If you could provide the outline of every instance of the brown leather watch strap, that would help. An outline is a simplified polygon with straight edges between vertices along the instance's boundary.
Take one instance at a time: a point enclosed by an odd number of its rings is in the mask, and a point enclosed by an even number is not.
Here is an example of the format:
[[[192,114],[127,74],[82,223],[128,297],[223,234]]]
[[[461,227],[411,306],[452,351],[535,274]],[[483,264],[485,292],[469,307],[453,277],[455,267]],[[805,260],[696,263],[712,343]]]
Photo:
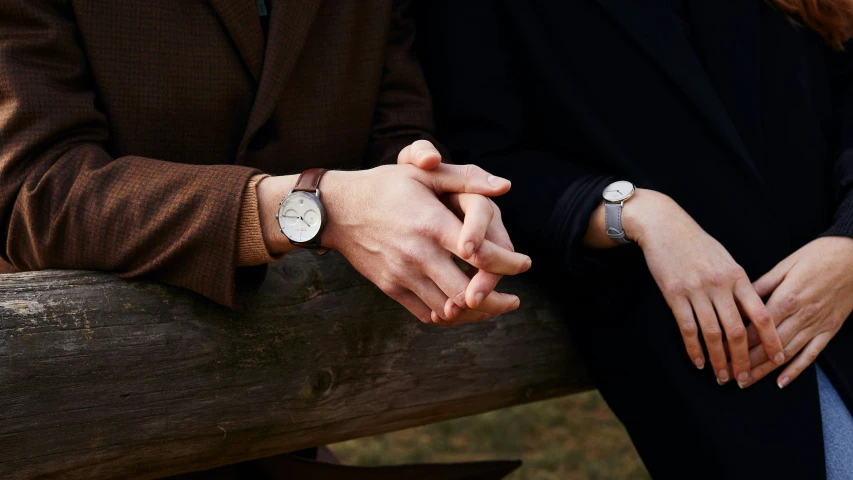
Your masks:
[[[308,192],[314,194],[319,193],[319,184],[322,177],[328,170],[324,168],[314,168],[305,170],[299,177],[292,191]],[[321,255],[327,253],[329,249],[321,246],[319,235],[311,242],[304,243],[290,242],[296,245],[305,248],[315,249],[315,251]]]
[[[315,193],[319,188],[319,183],[322,177],[328,170],[324,168],[313,168],[304,171],[298,178],[293,190],[294,191],[301,191]]]

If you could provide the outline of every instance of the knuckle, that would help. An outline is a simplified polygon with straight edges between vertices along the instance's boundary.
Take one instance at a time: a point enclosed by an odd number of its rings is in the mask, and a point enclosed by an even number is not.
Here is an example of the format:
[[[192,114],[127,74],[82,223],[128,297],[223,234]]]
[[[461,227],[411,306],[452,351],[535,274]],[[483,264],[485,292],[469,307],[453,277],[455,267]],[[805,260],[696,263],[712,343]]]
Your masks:
[[[784,311],[791,312],[795,311],[799,309],[800,301],[799,296],[795,293],[792,292],[787,294],[781,299],[780,304]]]
[[[667,293],[672,295],[685,297],[689,295],[691,289],[688,285],[689,282],[681,279],[675,278],[671,278],[673,279],[668,279],[663,282],[663,290]]]
[[[743,278],[748,278],[746,273],[744,269],[739,265],[735,264],[728,267],[724,273],[727,277],[730,283],[734,283]]]
[[[384,278],[379,280],[376,284],[379,289],[392,298],[397,296],[402,292],[398,284],[390,279]]]
[[[467,261],[473,265],[477,265],[481,269],[488,270],[493,267],[493,263],[490,256],[485,254],[477,249]]]
[[[679,324],[681,332],[685,336],[695,336],[698,332],[698,328],[695,322],[689,321],[691,322],[684,322]]]
[[[422,260],[415,245],[408,243],[403,246],[399,251],[399,263],[392,270],[392,275],[394,280],[399,280],[404,276],[406,271],[410,269],[414,265],[419,264]]]
[[[773,320],[771,315],[769,311],[766,307],[762,306],[756,310],[753,314],[751,319],[754,324],[758,327],[762,327],[769,326],[773,324]]]
[[[412,228],[412,232],[419,237],[431,237],[435,235],[436,229],[433,224],[424,221],[422,222],[417,222]]]
[[[722,332],[719,327],[709,327],[704,330],[704,335],[707,341],[712,342],[718,342],[722,340]]]
[[[797,350],[790,344],[783,348],[783,352],[787,360],[788,359],[793,358],[794,354],[795,356],[797,352]]]
[[[690,292],[697,292],[703,290],[703,282],[700,278],[696,277],[692,277],[687,279],[682,282],[682,287],[688,296]]]
[[[729,282],[729,278],[726,272],[721,270],[714,270],[706,274],[705,280],[708,285],[715,287],[720,287],[724,286]]]
[[[801,316],[806,320],[811,320],[816,317],[820,309],[818,305],[812,304],[808,304],[803,307],[801,311]]]
[[[810,350],[805,351],[804,354],[805,359],[809,364],[814,363],[819,355],[820,351],[810,349]]]
[[[736,325],[730,329],[727,333],[727,337],[730,341],[734,341],[738,342],[742,341],[746,339],[747,333],[746,328],[742,325]]]
[[[471,164],[466,164],[463,167],[462,175],[463,173],[463,178],[467,181],[473,180],[481,170],[478,166]]]

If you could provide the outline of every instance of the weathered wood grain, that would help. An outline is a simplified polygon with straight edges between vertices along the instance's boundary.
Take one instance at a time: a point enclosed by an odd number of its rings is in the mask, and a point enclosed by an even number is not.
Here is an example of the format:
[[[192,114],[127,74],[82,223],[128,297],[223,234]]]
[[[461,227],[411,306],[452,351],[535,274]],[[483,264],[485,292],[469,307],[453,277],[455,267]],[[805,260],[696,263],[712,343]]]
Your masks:
[[[126,281],[99,272],[53,271],[0,275],[0,478],[104,478],[117,477],[152,478],[221,465],[472,414],[588,388],[589,382],[569,345],[562,319],[534,288],[508,278],[501,287],[522,296],[522,309],[490,322],[447,329],[423,325],[350,268],[342,257],[332,254],[321,257],[306,252],[292,255],[272,268],[251,309],[238,313],[218,306],[194,293],[158,284]]]

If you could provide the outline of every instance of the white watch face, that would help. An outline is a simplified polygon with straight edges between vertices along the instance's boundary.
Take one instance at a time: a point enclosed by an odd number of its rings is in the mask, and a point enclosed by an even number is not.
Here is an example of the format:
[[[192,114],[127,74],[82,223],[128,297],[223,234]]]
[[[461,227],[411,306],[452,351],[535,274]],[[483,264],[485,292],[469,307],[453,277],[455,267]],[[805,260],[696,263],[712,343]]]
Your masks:
[[[324,217],[323,209],[317,198],[313,194],[305,192],[293,192],[281,202],[278,219],[281,230],[292,242],[306,242],[314,240],[321,230]]]
[[[603,196],[606,201],[615,203],[624,201],[631,197],[634,192],[634,188],[633,184],[627,181],[618,181],[611,184],[604,189]]]

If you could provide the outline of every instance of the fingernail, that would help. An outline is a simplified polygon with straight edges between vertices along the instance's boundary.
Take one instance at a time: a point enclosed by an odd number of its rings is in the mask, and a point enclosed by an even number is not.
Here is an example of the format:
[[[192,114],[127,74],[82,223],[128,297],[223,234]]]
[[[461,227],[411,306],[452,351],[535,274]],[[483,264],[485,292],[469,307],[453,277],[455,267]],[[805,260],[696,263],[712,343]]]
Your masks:
[[[457,307],[461,308],[465,308],[467,307],[465,295],[466,291],[460,291],[454,298],[453,302]]]
[[[516,298],[512,306],[512,310],[515,310],[519,308],[520,304],[520,299]]]
[[[781,389],[782,389],[789,384],[790,380],[790,378],[786,376],[787,377],[783,377],[778,381],[777,386]]]
[[[782,365],[785,361],[785,356],[783,352],[778,352],[774,357],[774,362],[778,365]]]
[[[742,372],[738,375],[737,380],[738,385],[742,390],[746,386],[750,379],[750,376],[748,372]]]
[[[474,243],[472,242],[467,242],[464,246],[465,254],[469,257],[473,254],[474,248]]]
[[[490,175],[487,179],[488,182],[492,187],[499,188],[506,186],[509,182],[508,180],[501,177],[493,176],[495,175]]]
[[[484,298],[484,294],[481,292],[479,292],[474,295],[474,301],[475,305],[473,307],[475,308],[479,306]]]
[[[721,369],[718,374],[718,383],[721,385],[729,381],[729,375],[726,369]]]
[[[704,358],[700,357],[696,357],[698,358],[694,359],[694,363],[699,370],[702,370],[704,367],[705,363]]]
[[[431,149],[422,149],[416,154],[417,159],[420,159],[427,155],[435,153],[439,153],[435,150]]]
[[[532,261],[531,258],[528,257],[525,261],[523,265],[523,270],[525,271],[529,270],[532,265]]]

